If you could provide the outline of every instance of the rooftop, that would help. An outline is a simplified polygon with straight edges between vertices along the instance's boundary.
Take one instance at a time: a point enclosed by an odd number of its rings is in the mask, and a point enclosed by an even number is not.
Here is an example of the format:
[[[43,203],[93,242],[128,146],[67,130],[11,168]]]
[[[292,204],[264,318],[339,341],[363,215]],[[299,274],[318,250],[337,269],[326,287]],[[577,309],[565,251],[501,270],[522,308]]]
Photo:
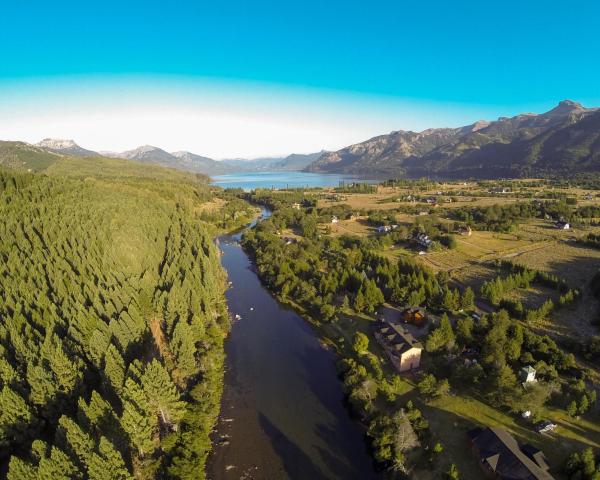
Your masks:
[[[506,431],[500,428],[486,428],[484,429],[476,429],[469,432],[469,437],[477,448],[482,462],[496,474],[498,478],[508,480],[554,480],[547,470],[548,466],[542,452],[530,445],[520,446],[515,438]]]
[[[422,349],[423,347],[421,343],[410,333],[401,326],[391,321],[383,320],[378,331],[387,341],[391,348],[398,353],[402,353],[412,348],[417,348]]]

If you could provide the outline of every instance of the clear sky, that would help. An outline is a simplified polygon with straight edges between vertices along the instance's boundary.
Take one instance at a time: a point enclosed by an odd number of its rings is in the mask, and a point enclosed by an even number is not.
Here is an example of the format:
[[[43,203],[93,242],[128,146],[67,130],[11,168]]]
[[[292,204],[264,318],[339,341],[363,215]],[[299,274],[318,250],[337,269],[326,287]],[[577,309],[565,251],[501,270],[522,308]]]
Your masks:
[[[172,150],[185,149],[214,157],[253,156],[332,149],[395,129],[422,129],[431,126],[454,126],[485,118],[549,109],[560,100],[570,98],[588,105],[600,106],[600,3],[593,0],[581,1],[529,0],[493,2],[475,1],[260,1],[165,1],[33,2],[3,2],[0,18],[0,138],[36,141],[45,136],[73,138],[88,148],[120,150],[150,143]]]

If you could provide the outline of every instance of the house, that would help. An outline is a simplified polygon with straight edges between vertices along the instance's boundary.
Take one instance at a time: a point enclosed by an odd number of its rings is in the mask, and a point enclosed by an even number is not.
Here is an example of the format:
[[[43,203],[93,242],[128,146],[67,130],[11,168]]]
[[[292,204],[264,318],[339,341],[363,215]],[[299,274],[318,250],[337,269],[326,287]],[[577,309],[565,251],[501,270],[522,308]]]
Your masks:
[[[519,375],[520,380],[524,383],[528,383],[535,382],[537,381],[535,377],[536,375],[536,370],[532,367],[528,365],[524,367],[520,370]]]
[[[386,353],[394,367],[400,372],[410,371],[420,366],[421,353],[423,348],[422,344],[416,339],[400,325],[391,321],[383,320],[376,326],[375,337]]]
[[[286,243],[284,244],[289,245],[297,243],[297,239],[296,238],[288,237],[282,237],[282,240]]]
[[[554,480],[548,471],[549,467],[542,452],[531,445],[521,445],[506,431],[500,428],[478,428],[468,432],[469,443],[472,450],[479,459],[482,469],[492,478],[503,480]]]
[[[460,235],[467,236],[471,236],[472,234],[472,230],[470,226],[468,225],[464,225],[466,226],[460,226],[458,231]]]
[[[331,221],[332,224],[337,224],[339,221],[338,217],[336,216],[332,216]]]
[[[430,248],[433,244],[433,242],[426,233],[417,233],[413,236],[412,240],[419,246],[425,249],[426,249]]]
[[[563,230],[568,230],[570,229],[570,225],[568,222],[561,220],[560,220],[555,223],[555,228]]]
[[[300,203],[293,203],[292,206],[293,209],[300,210],[301,206]]]
[[[549,421],[543,421],[536,426],[536,431],[539,433],[546,433],[552,431],[556,429],[557,425]]]
[[[403,321],[416,325],[420,327],[424,324],[426,320],[426,316],[424,310],[418,307],[411,307],[404,309],[401,313],[401,317]]]
[[[504,187],[496,187],[489,189],[489,193],[496,194],[503,194],[510,193],[510,188]]]

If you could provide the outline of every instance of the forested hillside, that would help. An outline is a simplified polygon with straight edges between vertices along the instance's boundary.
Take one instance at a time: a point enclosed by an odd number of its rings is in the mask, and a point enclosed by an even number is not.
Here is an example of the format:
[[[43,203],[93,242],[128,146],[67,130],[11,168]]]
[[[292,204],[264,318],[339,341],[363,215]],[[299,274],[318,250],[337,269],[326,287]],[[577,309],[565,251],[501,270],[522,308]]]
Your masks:
[[[210,443],[208,436],[219,407],[223,358],[222,342],[229,325],[223,297],[225,281],[208,226],[199,220],[204,202],[211,198],[207,184],[184,178],[141,179],[134,176],[69,178],[0,170],[0,385],[0,475],[12,479],[55,479],[201,478]]]

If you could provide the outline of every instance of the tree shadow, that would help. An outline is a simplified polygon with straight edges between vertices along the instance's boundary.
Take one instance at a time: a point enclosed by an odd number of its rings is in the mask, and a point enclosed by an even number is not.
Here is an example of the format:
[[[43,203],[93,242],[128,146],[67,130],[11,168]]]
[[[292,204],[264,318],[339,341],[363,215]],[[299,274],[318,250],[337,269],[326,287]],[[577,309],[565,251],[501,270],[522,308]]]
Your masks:
[[[286,473],[291,480],[301,480],[305,479],[324,480],[328,478],[306,453],[304,452],[280,430],[263,414],[259,414],[259,424],[270,440],[276,452],[282,461]]]
[[[364,427],[359,424],[357,419],[352,418],[350,408],[346,401],[341,381],[337,372],[334,354],[319,347],[313,347],[304,350],[301,360],[302,364],[306,366],[304,382],[328,413],[333,420],[331,425],[326,425],[322,422],[315,423],[315,432],[324,443],[333,447],[328,451],[319,446],[315,446],[332,472],[339,473],[339,478],[345,479],[359,478],[364,479],[379,478],[375,473],[373,461],[366,441]]]

